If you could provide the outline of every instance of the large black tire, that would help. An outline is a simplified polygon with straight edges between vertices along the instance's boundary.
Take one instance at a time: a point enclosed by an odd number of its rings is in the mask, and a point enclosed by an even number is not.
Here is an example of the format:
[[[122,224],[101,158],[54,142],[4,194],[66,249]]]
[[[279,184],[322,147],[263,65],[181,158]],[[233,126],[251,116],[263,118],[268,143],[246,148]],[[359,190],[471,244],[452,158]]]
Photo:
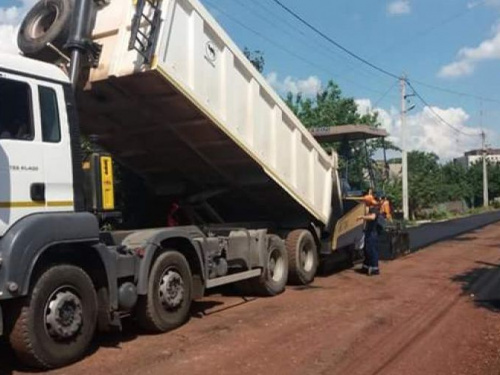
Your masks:
[[[189,265],[185,257],[180,252],[170,250],[165,252],[158,256],[153,265],[149,277],[147,295],[139,297],[137,308],[137,319],[140,326],[148,331],[156,333],[165,332],[178,327],[188,321],[190,308],[192,300],[192,276]]]
[[[26,56],[49,62],[53,62],[60,59],[60,56],[51,48],[46,45],[50,43],[62,51],[69,37],[75,0],[42,0],[34,5],[22,21],[18,35],[18,47]]]
[[[285,289],[288,276],[288,258],[284,243],[282,239],[274,235],[268,236],[268,241],[266,263],[261,276],[253,279],[245,280],[244,285],[244,289],[247,291],[260,296],[274,296],[282,293]]]
[[[307,285],[313,281],[318,267],[318,253],[316,244],[312,235],[308,230],[299,229],[289,233],[286,239],[285,243],[288,254],[289,264],[289,268],[288,283],[295,285]]]
[[[96,292],[91,279],[81,268],[68,265],[57,265],[46,270],[36,281],[28,297],[19,302],[16,307],[8,312],[7,323],[9,341],[19,359],[28,366],[43,369],[55,368],[71,364],[84,356],[95,332],[97,317],[97,303]]]

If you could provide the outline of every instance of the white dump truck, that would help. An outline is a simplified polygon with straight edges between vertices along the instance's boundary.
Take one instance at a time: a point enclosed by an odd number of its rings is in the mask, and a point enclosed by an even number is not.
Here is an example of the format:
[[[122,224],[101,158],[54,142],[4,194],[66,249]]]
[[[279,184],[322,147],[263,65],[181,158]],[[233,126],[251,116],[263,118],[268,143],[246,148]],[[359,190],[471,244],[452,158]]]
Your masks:
[[[187,321],[192,300],[202,297],[207,289],[238,282],[248,292],[269,296],[283,292],[286,283],[305,284],[312,282],[321,256],[351,249],[362,234],[362,223],[354,219],[365,209],[362,204],[348,211],[341,198],[336,156],[327,154],[201,4],[196,0],[111,0],[41,0],[28,12],[19,30],[18,45],[24,56],[2,55],[0,61],[0,333],[7,338],[20,360],[33,367],[52,368],[72,363],[83,356],[96,330],[120,329],[122,317],[132,316],[146,330],[165,333]],[[100,220],[115,215],[113,159],[139,175],[162,202],[170,202],[184,211],[184,225],[166,224],[143,230],[100,231]],[[102,150],[89,155],[82,152],[81,133],[93,138]]]

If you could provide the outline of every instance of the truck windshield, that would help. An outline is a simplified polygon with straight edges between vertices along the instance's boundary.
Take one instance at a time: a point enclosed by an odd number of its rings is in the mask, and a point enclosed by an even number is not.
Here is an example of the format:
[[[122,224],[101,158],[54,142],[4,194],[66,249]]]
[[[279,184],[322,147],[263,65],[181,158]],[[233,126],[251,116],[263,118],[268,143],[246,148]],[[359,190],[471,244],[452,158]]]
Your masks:
[[[30,87],[27,83],[0,78],[0,139],[33,140],[32,108],[31,107],[31,92]]]

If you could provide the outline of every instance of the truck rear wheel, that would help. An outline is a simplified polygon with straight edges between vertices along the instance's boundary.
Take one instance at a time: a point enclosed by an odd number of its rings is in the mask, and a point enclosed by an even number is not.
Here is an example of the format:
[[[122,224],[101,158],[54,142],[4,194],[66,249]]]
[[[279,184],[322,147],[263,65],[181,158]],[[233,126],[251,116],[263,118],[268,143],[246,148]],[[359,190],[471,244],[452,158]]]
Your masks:
[[[312,235],[308,230],[299,229],[291,232],[288,235],[285,243],[288,254],[289,264],[289,273],[288,280],[290,284],[299,285],[307,285],[313,281],[318,267],[318,253],[316,244]]]
[[[270,235],[268,240],[267,255],[267,260],[261,276],[257,278],[246,280],[246,285],[247,290],[251,291],[255,294],[263,296],[273,296],[282,293],[285,289],[288,276],[288,259],[286,250],[282,239],[274,235]]]
[[[141,327],[148,331],[155,332],[165,332],[173,329],[183,324],[188,320],[192,297],[192,277],[189,265],[185,257],[180,253],[176,251],[167,251],[159,256],[155,261],[152,267],[149,277],[147,295],[140,297],[137,307],[137,318]]]
[[[95,331],[97,318],[97,301],[95,289],[91,279],[81,268],[68,265],[57,265],[46,270],[35,283],[29,296],[20,302],[10,318],[11,325],[8,329],[10,343],[16,354],[23,363],[38,368],[46,369],[64,366],[74,362],[83,357],[91,341]]]

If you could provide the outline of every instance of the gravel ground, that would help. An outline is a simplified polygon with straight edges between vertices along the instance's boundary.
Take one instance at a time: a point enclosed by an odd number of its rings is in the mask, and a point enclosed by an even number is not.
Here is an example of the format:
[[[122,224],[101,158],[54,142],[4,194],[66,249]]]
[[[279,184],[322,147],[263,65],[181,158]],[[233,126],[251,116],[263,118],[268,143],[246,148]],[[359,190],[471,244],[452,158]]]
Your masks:
[[[228,293],[211,295],[194,304],[190,322],[174,332],[153,336],[141,334],[130,321],[123,333],[101,336],[86,359],[70,367],[51,372],[56,375],[188,374],[248,375],[265,374],[352,374],[500,374],[500,368],[500,269],[500,224],[495,224],[448,241],[439,243],[407,257],[383,264],[381,276],[368,277],[349,269],[326,277],[319,277],[308,287],[291,287],[282,295],[272,298],[246,298]],[[25,374],[4,344],[0,349],[0,374]]]

